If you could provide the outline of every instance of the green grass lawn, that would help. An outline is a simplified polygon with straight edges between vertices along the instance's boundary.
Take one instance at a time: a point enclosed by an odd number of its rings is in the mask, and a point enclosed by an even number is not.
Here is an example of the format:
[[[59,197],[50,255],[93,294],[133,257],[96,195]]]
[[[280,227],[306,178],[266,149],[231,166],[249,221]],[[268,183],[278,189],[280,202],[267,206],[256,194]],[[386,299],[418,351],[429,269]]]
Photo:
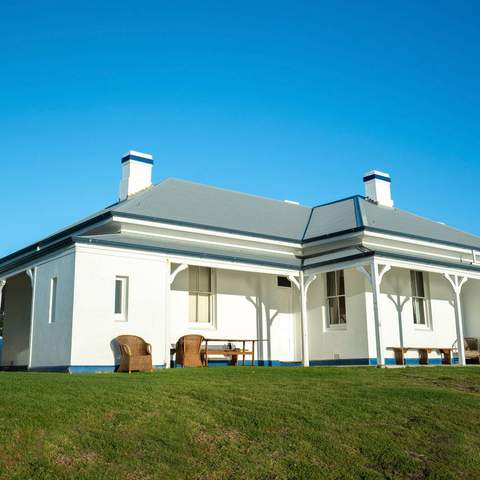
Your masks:
[[[437,367],[396,369],[354,368],[218,368],[161,370],[152,374],[84,374],[0,373],[0,479],[50,478],[87,479],[164,479],[187,478],[223,479],[300,479],[304,478],[367,479],[480,478],[480,368]]]

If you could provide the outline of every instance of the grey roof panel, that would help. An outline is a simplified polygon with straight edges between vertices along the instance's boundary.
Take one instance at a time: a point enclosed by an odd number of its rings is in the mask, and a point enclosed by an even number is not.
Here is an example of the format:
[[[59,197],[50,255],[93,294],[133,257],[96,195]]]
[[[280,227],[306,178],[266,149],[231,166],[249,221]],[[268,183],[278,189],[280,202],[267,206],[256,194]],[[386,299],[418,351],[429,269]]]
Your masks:
[[[189,182],[175,179],[168,179],[112,207],[112,211],[162,219],[174,222],[183,222],[254,234],[300,241],[309,217],[311,208],[307,207]]]
[[[401,235],[405,235],[460,245],[467,246],[474,248],[480,248],[480,237],[458,230],[444,224],[424,218],[400,209],[381,206],[364,199],[360,199],[360,204],[364,218],[365,227],[370,227],[376,229],[395,232]]]
[[[313,208],[311,218],[304,235],[304,241],[342,231],[350,230],[357,227],[357,219],[355,203],[355,198],[349,198],[347,199]]]

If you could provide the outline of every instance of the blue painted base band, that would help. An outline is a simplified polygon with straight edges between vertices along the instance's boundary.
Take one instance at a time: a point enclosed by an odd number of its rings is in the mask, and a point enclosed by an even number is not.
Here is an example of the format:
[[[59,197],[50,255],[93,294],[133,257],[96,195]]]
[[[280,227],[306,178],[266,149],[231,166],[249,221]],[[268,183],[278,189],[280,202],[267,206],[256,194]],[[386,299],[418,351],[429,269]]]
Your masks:
[[[118,369],[119,365],[78,365],[74,366],[70,365],[71,366],[47,366],[33,367],[27,370],[29,371],[36,372],[49,372],[72,373],[109,373],[114,372]],[[153,368],[156,369],[164,368],[166,366],[163,364],[159,365],[154,365]]]
[[[311,366],[340,366],[344,365],[345,366],[349,365],[353,366],[362,365],[374,365],[370,362],[375,359],[361,358],[352,358],[350,359],[341,359],[311,360],[310,363]],[[376,359],[375,364],[376,366]]]
[[[0,367],[0,370],[7,371],[21,371],[44,372],[81,373],[99,373],[114,372],[118,369],[118,365],[66,365],[62,366],[51,366],[33,367],[29,369],[25,366],[6,366]],[[346,359],[338,359],[310,360],[310,366],[376,366],[377,362],[376,358],[350,358]],[[276,360],[254,360],[254,366],[270,366],[293,367],[302,366],[302,362],[287,362]],[[229,360],[216,359],[209,361],[209,367],[229,366]],[[411,366],[416,366],[420,365],[418,358],[407,358],[404,365]],[[442,365],[442,358],[433,358],[429,360],[429,365]],[[385,358],[385,366],[394,366],[396,363],[394,358]],[[153,367],[155,369],[165,368],[165,364],[160,364]],[[252,366],[251,360],[245,360],[245,366]],[[451,362],[458,365],[458,357],[454,357]],[[183,368],[172,362],[171,368]],[[243,362],[239,361],[237,366],[242,366]]]
[[[420,362],[419,358],[405,358],[404,360],[406,366],[419,366]],[[428,365],[442,365],[442,358],[429,358]],[[393,366],[397,365],[395,359],[396,358],[385,358],[385,366]],[[377,365],[377,359],[370,359],[370,365]],[[457,363],[457,359],[453,358],[451,363]]]
[[[291,363],[282,362],[275,360],[255,360],[254,366],[287,366]],[[208,366],[213,367],[230,366],[230,361],[228,360],[217,359],[213,359],[208,361]],[[245,366],[252,366],[252,360],[245,360]],[[183,367],[172,362],[171,367],[174,368],[181,368]],[[243,361],[239,361],[237,365],[239,366],[243,366]],[[291,365],[297,366],[301,365],[301,363],[292,363]]]
[[[19,371],[26,371],[28,370],[28,366],[26,365],[12,365],[8,366],[1,366],[0,369],[2,371],[18,372]]]

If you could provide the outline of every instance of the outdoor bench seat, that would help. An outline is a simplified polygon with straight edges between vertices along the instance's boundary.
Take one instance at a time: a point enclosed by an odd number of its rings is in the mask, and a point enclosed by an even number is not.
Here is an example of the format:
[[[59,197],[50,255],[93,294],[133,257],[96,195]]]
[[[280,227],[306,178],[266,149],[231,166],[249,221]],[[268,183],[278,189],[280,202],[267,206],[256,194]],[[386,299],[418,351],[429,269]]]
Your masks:
[[[433,351],[438,352],[442,357],[442,364],[447,365],[451,365],[452,361],[452,348],[448,347],[388,347],[387,350],[391,350],[394,352],[395,360],[397,365],[405,365],[405,354],[409,351],[417,351],[419,356],[419,361],[420,365],[428,365],[428,360],[429,354]]]
[[[476,337],[465,337],[464,339],[465,359],[471,363],[480,363],[480,338]],[[453,348],[454,352],[458,355],[458,350],[457,341],[454,341]]]
[[[226,348],[222,346],[208,346],[208,350],[204,348],[202,351],[208,366],[208,357],[213,356],[223,356],[231,358],[230,365],[235,366],[238,364],[238,357],[241,356],[245,357],[246,355],[253,356],[254,352],[251,350],[239,348]]]

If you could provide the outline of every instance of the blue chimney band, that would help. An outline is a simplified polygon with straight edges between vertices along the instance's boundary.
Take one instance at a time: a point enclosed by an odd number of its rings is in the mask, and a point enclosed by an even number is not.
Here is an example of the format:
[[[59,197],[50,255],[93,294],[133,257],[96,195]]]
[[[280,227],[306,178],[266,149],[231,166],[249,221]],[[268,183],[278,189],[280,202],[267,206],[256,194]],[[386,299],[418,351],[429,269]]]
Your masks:
[[[121,159],[121,162],[122,164],[128,161],[132,160],[145,163],[148,164],[153,165],[154,162],[153,159],[150,159],[130,154],[125,156]]]
[[[385,181],[391,183],[391,178],[384,176],[376,174],[371,174],[373,175],[365,176],[363,179],[364,182],[375,179],[377,179]]]

